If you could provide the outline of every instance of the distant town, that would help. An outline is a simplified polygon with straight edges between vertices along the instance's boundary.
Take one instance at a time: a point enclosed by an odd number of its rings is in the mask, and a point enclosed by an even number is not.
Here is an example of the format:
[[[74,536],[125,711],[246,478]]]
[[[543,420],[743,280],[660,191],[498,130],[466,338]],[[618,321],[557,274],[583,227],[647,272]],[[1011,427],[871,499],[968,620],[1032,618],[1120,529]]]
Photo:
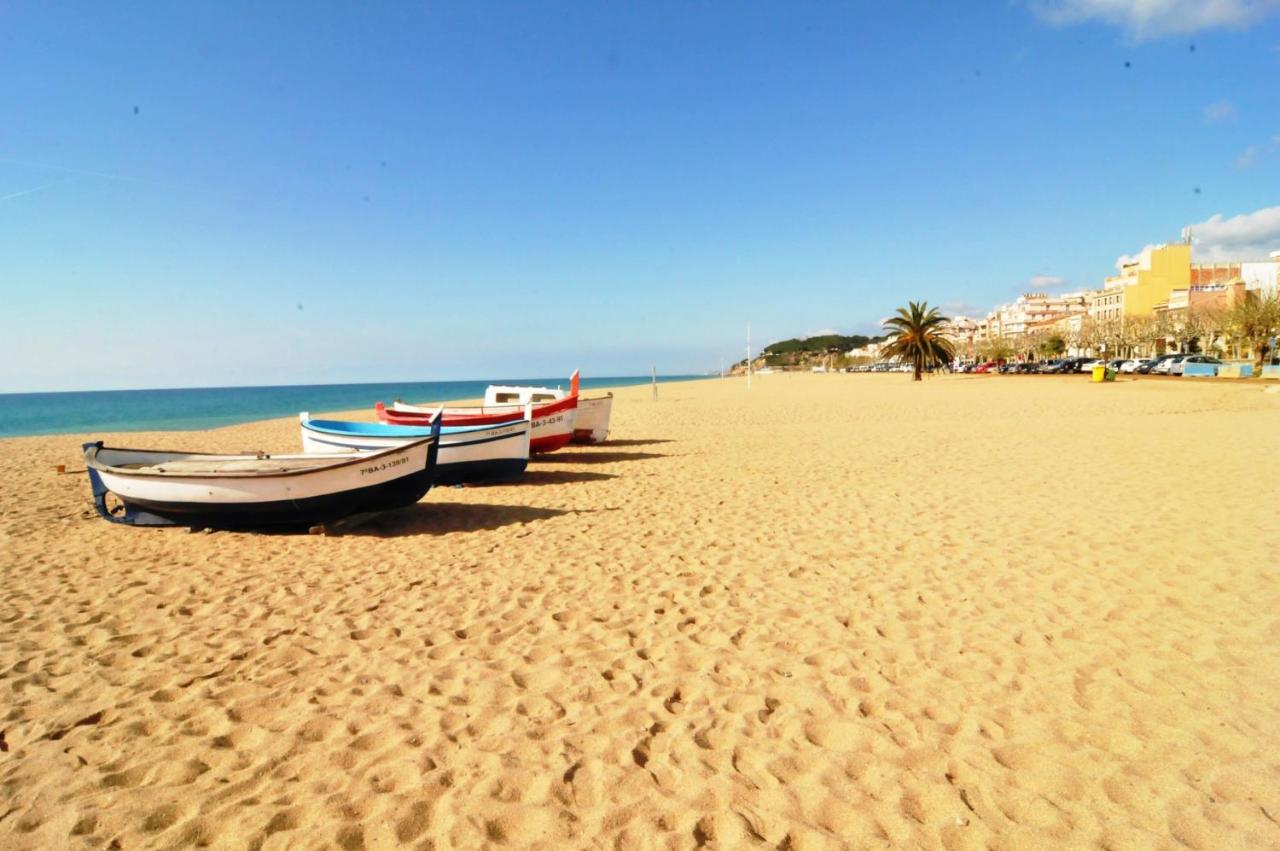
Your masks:
[[[1171,353],[1205,353],[1231,360],[1257,360],[1266,346],[1268,355],[1275,356],[1274,332],[1275,316],[1254,322],[1251,313],[1276,311],[1280,298],[1280,251],[1271,252],[1267,259],[1243,259],[1212,263],[1194,263],[1188,234],[1182,242],[1148,247],[1104,281],[1100,288],[1057,293],[1029,291],[1012,302],[996,306],[982,318],[950,316],[947,333],[960,366],[989,362],[1031,363],[1054,358],[1153,358]],[[835,370],[882,363],[886,336],[830,334],[772,342],[751,358],[753,370]],[[734,373],[745,370],[745,359],[733,365]]]
[[[1149,247],[1120,267],[1119,274],[1105,279],[1101,288],[1062,293],[1032,292],[994,308],[983,318],[951,317],[949,332],[959,363],[981,361],[1030,361],[1063,356],[1135,357],[1154,356],[1169,352],[1205,352],[1232,359],[1253,359],[1266,340],[1241,321],[1245,306],[1257,302],[1275,304],[1280,283],[1280,251],[1271,252],[1267,259],[1208,263],[1193,263],[1189,234],[1180,243]],[[847,351],[843,358],[853,365],[878,361],[883,340],[873,340]]]

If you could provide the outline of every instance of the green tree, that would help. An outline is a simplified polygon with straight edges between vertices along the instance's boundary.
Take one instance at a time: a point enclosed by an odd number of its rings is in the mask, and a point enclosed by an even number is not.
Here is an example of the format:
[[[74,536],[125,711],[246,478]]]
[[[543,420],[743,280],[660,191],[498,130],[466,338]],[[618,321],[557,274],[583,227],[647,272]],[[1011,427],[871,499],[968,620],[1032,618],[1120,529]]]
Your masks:
[[[1156,341],[1166,336],[1160,320],[1153,316],[1135,316],[1126,318],[1125,326],[1128,339],[1134,350],[1134,354],[1147,355],[1154,353]]]
[[[1086,356],[1094,355],[1102,341],[1103,334],[1101,321],[1092,315],[1084,317],[1076,334],[1076,347]]]
[[[1209,308],[1196,307],[1182,311],[1176,321],[1174,336],[1182,350],[1188,352],[1208,352],[1212,350],[1216,332],[1223,327],[1224,321],[1219,311]]]
[[[928,303],[911,301],[906,308],[899,308],[896,315],[884,321],[883,325],[888,334],[888,341],[881,353],[882,359],[899,358],[910,361],[913,365],[913,381],[920,381],[925,367],[947,364],[955,357],[953,343],[943,335],[949,320],[935,308],[929,308]]]
[[[1026,332],[1015,338],[1019,356],[1028,360],[1035,360],[1046,337],[1044,330],[1035,330]]]
[[[1048,358],[1052,358],[1061,357],[1065,352],[1067,348],[1067,342],[1063,336],[1055,333],[1049,336],[1040,343],[1039,350],[1041,355]]]
[[[1017,347],[1007,338],[1001,337],[991,337],[983,341],[980,347],[980,353],[985,360],[1002,362],[1012,359],[1017,353]]]
[[[1248,342],[1258,371],[1266,364],[1270,339],[1280,333],[1280,301],[1275,294],[1247,293],[1245,298],[1234,305],[1225,316],[1226,323],[1234,334]]]

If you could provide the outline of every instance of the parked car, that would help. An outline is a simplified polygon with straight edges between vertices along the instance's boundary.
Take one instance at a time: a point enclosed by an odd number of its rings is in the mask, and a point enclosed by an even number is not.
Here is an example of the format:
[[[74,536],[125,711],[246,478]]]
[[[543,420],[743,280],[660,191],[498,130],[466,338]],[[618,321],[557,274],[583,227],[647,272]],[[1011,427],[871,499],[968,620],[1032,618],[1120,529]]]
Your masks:
[[[1156,368],[1162,362],[1180,356],[1178,353],[1166,353],[1157,356],[1139,367],[1135,371],[1140,374],[1150,374],[1155,373]]]
[[[1055,367],[1051,371],[1055,373],[1072,373],[1076,372],[1079,364],[1085,358],[1074,357],[1063,359],[1057,362]]]
[[[1190,355],[1184,354],[1178,354],[1164,358],[1152,368],[1151,374],[1169,375],[1174,374],[1172,371],[1174,366]]]
[[[986,373],[995,372],[999,366],[999,362],[993,361],[987,361],[975,367],[974,372],[977,373]]]
[[[1090,372],[1094,366],[1101,365],[1105,365],[1105,361],[1098,359],[1081,359],[1080,363],[1077,366],[1077,372],[1084,373]]]
[[[1153,359],[1147,358],[1137,358],[1124,361],[1118,369],[1122,373],[1130,374],[1139,372],[1142,366],[1151,363]]]
[[[1184,375],[1185,365],[1194,363],[1205,364],[1211,364],[1215,366],[1214,373],[1216,376],[1219,367],[1223,364],[1223,361],[1213,356],[1201,355],[1189,355],[1185,357],[1177,360],[1171,365],[1170,374],[1177,375]]]

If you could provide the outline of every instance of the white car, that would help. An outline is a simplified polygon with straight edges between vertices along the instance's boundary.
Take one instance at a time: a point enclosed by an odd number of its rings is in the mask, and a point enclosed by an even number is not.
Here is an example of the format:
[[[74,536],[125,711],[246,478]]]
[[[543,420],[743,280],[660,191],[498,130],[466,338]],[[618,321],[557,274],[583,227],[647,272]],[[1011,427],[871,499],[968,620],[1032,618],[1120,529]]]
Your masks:
[[[1137,358],[1124,361],[1119,368],[1119,372],[1128,374],[1134,373],[1142,366],[1153,361],[1149,358]]]
[[[1189,355],[1179,355],[1177,356],[1163,359],[1151,370],[1151,374],[1161,374],[1165,375],[1174,374],[1172,370],[1175,364],[1180,364]]]
[[[1077,371],[1081,373],[1088,373],[1092,371],[1093,367],[1106,364],[1106,362],[1100,359],[1093,359],[1082,362],[1078,367]]]
[[[1201,355],[1190,355],[1176,360],[1170,370],[1171,374],[1178,375],[1183,375],[1187,364],[1212,364],[1215,368],[1214,373],[1217,374],[1217,368],[1223,364],[1223,361],[1213,356]]]

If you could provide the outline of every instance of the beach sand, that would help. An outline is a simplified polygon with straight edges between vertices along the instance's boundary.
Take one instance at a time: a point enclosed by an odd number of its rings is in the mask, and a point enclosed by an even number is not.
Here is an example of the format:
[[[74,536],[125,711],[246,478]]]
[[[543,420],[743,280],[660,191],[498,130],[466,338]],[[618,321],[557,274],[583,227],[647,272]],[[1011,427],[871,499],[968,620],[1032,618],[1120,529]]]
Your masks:
[[[1085,377],[951,376],[915,385],[904,375],[775,375],[677,384],[617,391],[611,443],[537,459],[520,484],[433,490],[418,506],[381,516],[336,538],[113,527],[93,515],[76,436],[0,440],[0,713],[0,848],[693,848],[1280,848],[1280,395],[1250,384],[1144,380],[1093,386]],[[166,448],[296,450],[297,422],[278,420],[197,433],[108,435],[108,443]]]

